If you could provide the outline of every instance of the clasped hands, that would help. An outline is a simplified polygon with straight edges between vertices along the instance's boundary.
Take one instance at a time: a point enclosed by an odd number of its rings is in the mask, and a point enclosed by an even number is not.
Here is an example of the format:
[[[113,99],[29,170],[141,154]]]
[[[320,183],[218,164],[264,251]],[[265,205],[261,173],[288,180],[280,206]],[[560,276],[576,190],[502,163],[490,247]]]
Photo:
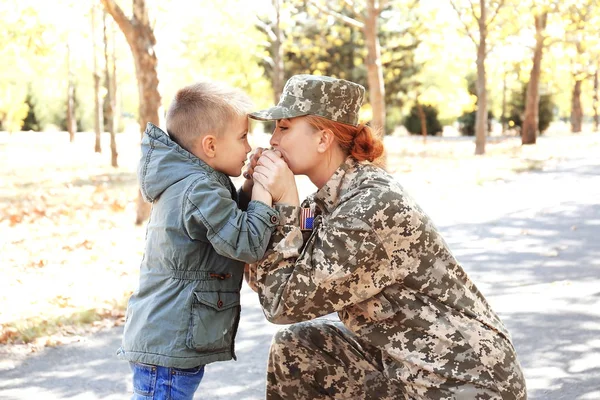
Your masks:
[[[294,175],[278,150],[266,150],[260,147],[255,149],[249,160],[249,165],[247,169],[244,173],[245,180],[243,190],[247,192],[252,191],[252,198],[258,200],[263,200],[267,194],[274,203],[278,203],[299,206],[299,201],[298,194]]]

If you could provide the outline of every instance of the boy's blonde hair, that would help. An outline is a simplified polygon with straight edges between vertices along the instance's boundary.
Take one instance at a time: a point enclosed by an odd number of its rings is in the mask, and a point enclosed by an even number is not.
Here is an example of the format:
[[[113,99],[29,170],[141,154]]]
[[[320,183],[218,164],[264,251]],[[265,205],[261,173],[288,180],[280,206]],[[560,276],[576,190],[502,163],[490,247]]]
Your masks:
[[[223,134],[227,129],[230,123],[237,118],[247,115],[253,107],[250,97],[243,91],[218,82],[203,81],[184,87],[177,92],[169,107],[166,118],[166,125],[167,131],[171,138],[186,150],[190,151],[196,139],[205,134],[211,133],[217,135]]]

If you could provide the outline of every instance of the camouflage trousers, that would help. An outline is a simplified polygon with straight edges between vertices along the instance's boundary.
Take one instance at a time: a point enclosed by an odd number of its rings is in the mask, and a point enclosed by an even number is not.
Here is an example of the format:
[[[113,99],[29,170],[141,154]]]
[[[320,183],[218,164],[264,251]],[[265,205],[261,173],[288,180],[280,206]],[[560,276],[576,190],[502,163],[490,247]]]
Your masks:
[[[411,387],[410,383],[389,379],[385,373],[385,365],[390,359],[379,349],[362,341],[337,321],[317,320],[294,324],[275,333],[271,346],[268,363],[266,396],[268,400],[285,399],[319,399],[436,400],[501,400],[505,397],[496,392],[464,382],[447,385],[442,388]]]

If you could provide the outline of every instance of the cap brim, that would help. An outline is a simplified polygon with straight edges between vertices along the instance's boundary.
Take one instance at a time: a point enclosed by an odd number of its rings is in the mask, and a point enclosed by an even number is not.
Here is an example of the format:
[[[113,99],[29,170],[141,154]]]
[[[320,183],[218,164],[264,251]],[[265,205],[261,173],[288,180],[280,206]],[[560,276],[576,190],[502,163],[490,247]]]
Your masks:
[[[309,114],[305,112],[301,112],[297,110],[292,110],[285,107],[279,106],[274,106],[267,109],[254,112],[250,113],[249,117],[256,120],[266,121],[293,118],[303,116]]]

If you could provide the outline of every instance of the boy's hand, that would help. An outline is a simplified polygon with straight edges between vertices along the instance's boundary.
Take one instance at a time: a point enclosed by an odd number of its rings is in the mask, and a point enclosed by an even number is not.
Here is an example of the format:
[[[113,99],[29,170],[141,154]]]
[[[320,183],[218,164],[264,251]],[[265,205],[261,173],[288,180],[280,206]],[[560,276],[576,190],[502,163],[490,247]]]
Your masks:
[[[251,180],[252,178],[252,174],[254,173],[254,169],[257,165],[258,161],[265,149],[261,148],[262,147],[257,147],[252,153],[249,158],[249,164],[245,171],[244,171],[243,175],[247,180]]]
[[[257,164],[258,160],[263,153],[264,149],[258,146],[252,153],[249,158],[249,163],[246,169],[243,173],[245,180],[242,185],[242,190],[249,196],[251,196],[253,188],[254,182],[252,178],[252,175]]]
[[[271,207],[272,207],[273,203],[272,194],[258,181],[252,185],[252,192],[251,199],[256,201],[260,201]]]

